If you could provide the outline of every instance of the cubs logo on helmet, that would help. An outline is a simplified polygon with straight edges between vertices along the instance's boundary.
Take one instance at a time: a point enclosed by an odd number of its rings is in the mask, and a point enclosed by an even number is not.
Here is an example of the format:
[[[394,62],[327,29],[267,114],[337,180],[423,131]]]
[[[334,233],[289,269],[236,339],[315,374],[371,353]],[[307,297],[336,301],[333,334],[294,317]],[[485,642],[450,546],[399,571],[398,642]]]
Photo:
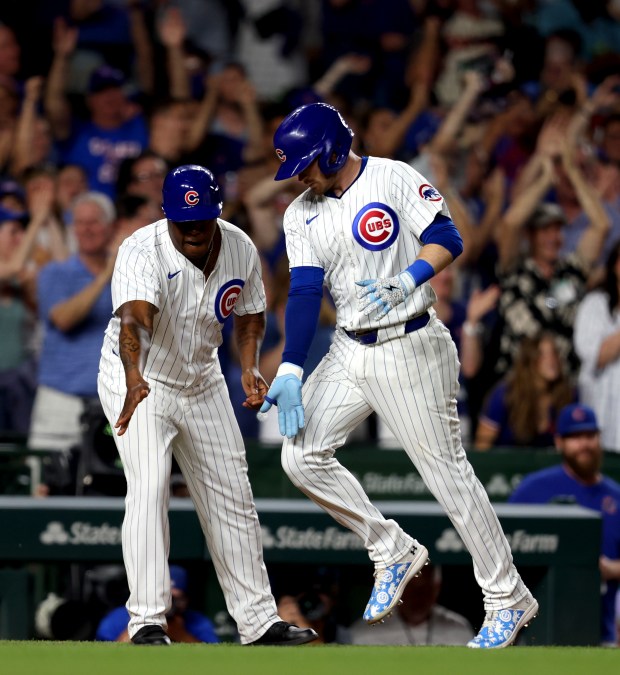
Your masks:
[[[214,219],[221,215],[223,204],[219,187],[212,173],[207,169],[199,165],[183,165],[170,171],[165,177],[162,192],[162,209],[167,218],[174,222],[185,222]]]
[[[419,188],[419,194],[422,199],[429,201],[441,201],[443,198],[441,194],[430,184],[422,184]]]
[[[191,206],[196,205],[199,201],[199,193],[194,190],[190,190],[185,193],[185,197],[184,198],[186,203]]]
[[[285,162],[286,160],[286,155],[282,149],[277,148],[275,151],[278,158],[281,162]]]
[[[398,217],[395,211],[387,205],[379,202],[373,202],[364,206],[356,215],[352,227],[352,233],[357,242],[365,249],[375,251],[384,250],[393,244],[397,239],[400,227]]]
[[[222,323],[229,317],[233,310],[239,296],[246,282],[240,279],[232,279],[224,284],[218,291],[215,301],[215,313],[219,322]]]

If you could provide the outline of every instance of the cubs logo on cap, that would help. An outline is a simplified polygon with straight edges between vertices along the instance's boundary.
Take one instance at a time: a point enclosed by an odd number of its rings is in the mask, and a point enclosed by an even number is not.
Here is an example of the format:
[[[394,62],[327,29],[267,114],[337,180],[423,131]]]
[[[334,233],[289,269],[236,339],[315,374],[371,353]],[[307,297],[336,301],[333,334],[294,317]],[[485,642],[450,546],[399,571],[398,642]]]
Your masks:
[[[232,312],[239,296],[246,282],[240,279],[232,279],[224,284],[218,291],[215,301],[215,311],[216,317],[220,323],[224,323]]]
[[[373,202],[364,206],[356,215],[352,227],[352,232],[355,239],[363,248],[373,251],[384,250],[393,244],[397,239],[400,227],[398,217],[395,211],[387,205],[379,202]]]
[[[219,187],[211,171],[203,166],[193,165],[183,165],[169,171],[164,180],[162,191],[162,208],[165,215],[171,222],[186,222],[215,219],[222,214],[223,204]]]
[[[419,194],[421,198],[427,201],[431,201],[435,202],[440,201],[444,198],[442,196],[432,185],[426,183],[419,186]]]
[[[561,410],[558,417],[556,430],[558,435],[563,436],[586,432],[598,432],[599,428],[595,413],[593,409],[582,404],[574,403],[566,406]]]

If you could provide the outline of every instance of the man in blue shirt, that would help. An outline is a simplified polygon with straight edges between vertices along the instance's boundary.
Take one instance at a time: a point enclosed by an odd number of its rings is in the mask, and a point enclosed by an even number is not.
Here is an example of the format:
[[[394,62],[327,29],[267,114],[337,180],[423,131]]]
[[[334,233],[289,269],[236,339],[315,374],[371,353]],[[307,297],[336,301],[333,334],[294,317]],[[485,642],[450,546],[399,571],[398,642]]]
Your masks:
[[[38,366],[38,380],[28,440],[29,448],[57,452],[44,467],[43,482],[36,488],[39,496],[62,493],[74,493],[68,462],[71,449],[82,444],[83,436],[81,418],[87,400],[97,400],[98,362],[105,330],[112,312],[111,279],[119,241],[115,236],[116,211],[113,202],[104,193],[88,192],[78,197],[72,206],[73,228],[77,243],[77,253],[64,261],[48,263],[40,272],[37,281],[38,316],[43,330],[43,340]]]
[[[600,442],[599,428],[594,411],[589,407],[579,404],[570,404],[562,409],[558,417],[555,443],[562,457],[562,464],[527,474],[508,500],[514,503],[564,503],[571,502],[600,512],[602,517],[602,544],[599,566],[603,582],[601,640],[604,645],[615,645],[615,598],[620,577],[620,485],[601,473],[603,454]]]
[[[191,642],[218,643],[219,639],[212,623],[208,618],[199,612],[188,609],[188,578],[187,571],[179,566],[171,565],[170,570],[172,605],[171,610],[167,616],[167,633],[174,642]],[[111,610],[101,621],[96,632],[96,640],[128,642],[129,638],[127,628],[129,621],[129,613],[124,605]]]

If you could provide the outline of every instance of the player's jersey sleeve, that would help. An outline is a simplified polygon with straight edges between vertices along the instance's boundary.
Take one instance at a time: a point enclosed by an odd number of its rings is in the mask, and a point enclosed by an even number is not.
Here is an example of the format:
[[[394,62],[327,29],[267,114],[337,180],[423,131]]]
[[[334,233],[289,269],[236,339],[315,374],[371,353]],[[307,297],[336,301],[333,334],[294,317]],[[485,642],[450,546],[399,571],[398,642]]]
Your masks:
[[[161,287],[158,273],[152,253],[148,252],[136,241],[129,237],[120,246],[115,265],[112,280],[112,291],[113,311],[116,312],[121,306],[127,302],[138,300],[147,301],[159,309],[161,301]]]
[[[300,267],[324,267],[314,251],[306,233],[304,222],[303,209],[299,200],[295,200],[287,209],[284,216],[283,224],[286,241],[286,246],[289,263],[289,268]]]
[[[248,262],[248,273],[245,283],[234,308],[234,313],[238,315],[252,314],[256,314],[264,311],[266,307],[266,300],[262,276],[262,269],[260,260],[256,248],[248,242],[247,246]]]
[[[391,180],[392,197],[395,202],[403,224],[419,239],[426,228],[435,218],[439,214],[452,218],[445,201],[438,191],[433,187],[427,179],[410,166],[400,161],[394,161]]]

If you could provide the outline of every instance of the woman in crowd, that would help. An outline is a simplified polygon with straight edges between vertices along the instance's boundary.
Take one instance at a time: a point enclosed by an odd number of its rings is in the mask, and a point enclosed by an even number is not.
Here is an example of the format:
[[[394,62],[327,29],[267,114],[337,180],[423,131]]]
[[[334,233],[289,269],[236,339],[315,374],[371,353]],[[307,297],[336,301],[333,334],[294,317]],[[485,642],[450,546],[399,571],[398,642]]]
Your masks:
[[[620,417],[618,413],[620,402],[620,243],[616,243],[607,258],[605,279],[599,287],[587,294],[578,309],[575,323],[574,338],[576,351],[581,360],[581,366],[579,376],[579,390],[582,401],[595,410],[601,429],[601,443],[604,449],[620,453]]]
[[[540,447],[553,446],[554,424],[557,414],[562,407],[574,400],[574,391],[569,379],[563,370],[553,334],[544,332],[533,338],[524,338],[513,366],[506,377],[491,392],[477,426],[474,445],[477,450],[487,450],[494,446],[523,446]]]

